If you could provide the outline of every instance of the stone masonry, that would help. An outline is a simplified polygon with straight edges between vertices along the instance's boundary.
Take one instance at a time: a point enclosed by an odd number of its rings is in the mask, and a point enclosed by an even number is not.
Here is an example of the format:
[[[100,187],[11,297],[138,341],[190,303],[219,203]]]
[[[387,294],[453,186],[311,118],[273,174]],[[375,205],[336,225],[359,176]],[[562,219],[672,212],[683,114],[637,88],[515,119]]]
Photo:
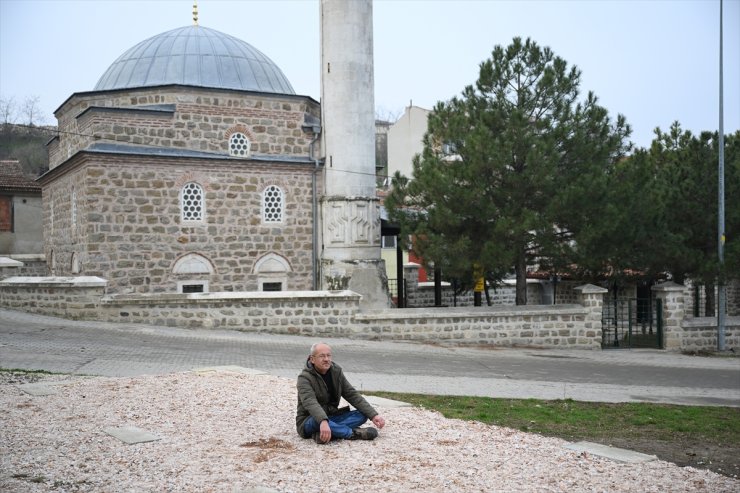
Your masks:
[[[50,171],[41,178],[43,188],[45,251],[50,273],[57,276],[98,276],[108,280],[108,294],[178,292],[178,282],[208,282],[206,291],[259,291],[261,277],[255,266],[268,256],[284,266],[282,290],[304,290],[312,288],[313,276],[312,254],[313,246],[312,182],[316,165],[308,157],[312,135],[301,128],[306,118],[319,118],[319,104],[308,97],[172,86],[74,94],[57,112],[61,134],[50,143]],[[183,222],[181,216],[183,186],[193,181],[204,190],[203,220]],[[263,192],[269,187],[278,187],[283,195],[282,221],[266,222],[263,218]],[[195,273],[174,272],[175,263],[193,253],[209,268]],[[249,139],[248,155],[230,156],[229,137],[239,131]]]
[[[308,156],[312,136],[301,129],[306,114],[320,118],[319,104],[310,98],[302,96],[249,93],[231,90],[173,86],[164,87],[78,93],[69,98],[56,112],[60,133],[49,145],[50,169],[60,165],[78,151],[86,148],[94,142],[109,142],[213,152],[228,155],[228,138],[231,132],[241,130],[250,138],[251,154],[294,156]]]
[[[360,295],[350,291],[296,291],[288,293],[269,292],[125,294],[105,295],[107,281],[96,277],[12,277],[0,281],[0,307],[74,319],[138,323],[178,327],[231,329],[253,332],[428,342],[447,342],[501,346],[597,349],[601,347],[601,313],[605,289],[590,284],[574,288],[579,303],[558,305],[360,310]],[[670,283],[654,288],[658,299],[665,303],[666,349],[677,351],[716,350],[716,326],[708,319],[683,319],[681,305],[682,287]],[[726,343],[728,348],[740,348],[740,317],[727,317]]]
[[[311,289],[312,220],[311,215],[311,168],[292,165],[193,161],[184,166],[176,159],[104,155],[75,157],[81,164],[56,180],[53,187],[45,188],[47,251],[53,275],[89,275],[110,279],[109,292],[174,292],[177,278],[172,272],[173,264],[186,253],[197,253],[210,260],[216,273],[203,278],[210,281],[210,291],[233,291],[258,290],[254,263],[265,254],[277,251],[286,258],[292,269],[288,281],[288,289]],[[187,225],[181,223],[179,196],[182,185],[193,179],[205,187],[206,220],[201,224]],[[285,220],[280,224],[263,224],[261,218],[261,192],[270,184],[278,184],[285,193]],[[73,255],[77,257],[79,272],[72,272]],[[71,202],[75,198],[75,223],[72,225]]]

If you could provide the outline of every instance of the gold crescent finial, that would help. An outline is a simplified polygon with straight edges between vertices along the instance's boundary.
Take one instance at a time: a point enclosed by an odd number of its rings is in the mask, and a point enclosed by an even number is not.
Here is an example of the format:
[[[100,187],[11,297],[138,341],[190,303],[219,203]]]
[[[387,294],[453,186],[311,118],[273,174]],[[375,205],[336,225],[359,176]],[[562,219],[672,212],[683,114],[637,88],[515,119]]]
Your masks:
[[[195,26],[198,26],[198,17],[197,0],[194,0],[193,7],[193,22]]]

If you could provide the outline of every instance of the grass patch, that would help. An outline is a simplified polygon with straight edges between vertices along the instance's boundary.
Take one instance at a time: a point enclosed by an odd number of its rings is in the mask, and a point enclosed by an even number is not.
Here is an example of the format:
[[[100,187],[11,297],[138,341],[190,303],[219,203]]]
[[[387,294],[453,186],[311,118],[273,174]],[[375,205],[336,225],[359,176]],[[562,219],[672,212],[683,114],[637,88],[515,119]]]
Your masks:
[[[645,403],[601,403],[566,400],[508,399],[480,397],[445,396],[383,392],[366,392],[369,394],[410,403],[416,406],[437,411],[449,418],[476,421],[564,439],[570,441],[589,441],[633,450],[657,456],[661,459],[679,464],[710,469],[732,477],[740,477],[740,409],[729,407],[691,406]]]
[[[441,412],[445,417],[475,421],[558,437],[586,439],[605,436],[644,437],[646,433],[657,439],[669,439],[677,434],[684,434],[704,439],[740,442],[740,409],[724,407],[686,406],[645,403],[605,403],[583,402],[571,400],[505,399],[474,397],[443,396],[374,392],[370,394],[411,403],[417,406]]]
[[[42,370],[31,370],[15,368],[16,369],[10,368],[0,368],[0,373],[19,373],[26,374],[49,375],[53,375],[62,374],[64,373],[59,373]]]

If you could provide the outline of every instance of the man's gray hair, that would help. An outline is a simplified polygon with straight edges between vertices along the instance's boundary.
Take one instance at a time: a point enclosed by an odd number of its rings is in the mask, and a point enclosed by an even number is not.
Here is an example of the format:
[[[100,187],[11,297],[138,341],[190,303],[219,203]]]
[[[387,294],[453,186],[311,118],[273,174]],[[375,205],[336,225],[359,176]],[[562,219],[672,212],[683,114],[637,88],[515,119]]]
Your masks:
[[[327,345],[329,348],[329,345],[324,342],[319,342],[312,344],[312,345],[310,349],[310,356],[311,356],[315,355],[317,347],[320,345]]]

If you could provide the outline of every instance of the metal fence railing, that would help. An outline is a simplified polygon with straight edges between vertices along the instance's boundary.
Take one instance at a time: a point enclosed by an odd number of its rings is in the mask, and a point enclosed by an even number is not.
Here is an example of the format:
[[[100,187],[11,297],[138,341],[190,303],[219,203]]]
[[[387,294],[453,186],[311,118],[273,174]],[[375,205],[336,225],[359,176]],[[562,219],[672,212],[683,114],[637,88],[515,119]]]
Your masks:
[[[644,347],[661,348],[663,344],[662,303],[660,299],[644,298],[634,298],[630,299],[615,299],[605,300],[602,312],[602,348],[625,348]]]
[[[403,303],[399,305],[398,294],[398,280],[389,278],[387,281],[388,290],[389,292],[395,307],[407,307],[407,292],[405,288],[406,284],[405,278],[403,281],[404,285],[403,294]]]

